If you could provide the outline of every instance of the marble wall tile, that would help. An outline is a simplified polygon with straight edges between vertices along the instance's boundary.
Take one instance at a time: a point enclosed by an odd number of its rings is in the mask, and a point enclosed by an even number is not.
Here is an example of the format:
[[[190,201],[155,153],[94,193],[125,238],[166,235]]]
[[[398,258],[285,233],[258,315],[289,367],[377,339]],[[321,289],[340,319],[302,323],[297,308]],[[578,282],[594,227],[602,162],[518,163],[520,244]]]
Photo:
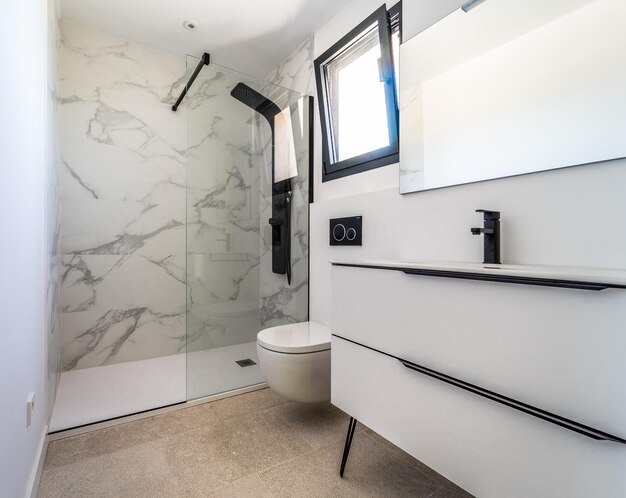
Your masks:
[[[64,218],[62,230],[62,362],[65,369],[83,368],[181,352],[253,341],[259,328],[308,318],[308,144],[298,143],[299,176],[293,183],[293,284],[287,285],[285,276],[271,273],[271,239],[267,220],[271,215],[271,135],[264,119],[229,94],[240,80],[262,91],[281,106],[294,105],[299,95],[211,64],[203,69],[178,113],[169,110],[188,77],[185,60],[75,24],[62,23],[60,107],[62,156],[58,168]],[[271,80],[294,89],[309,88],[312,81],[306,72],[312,63],[312,42],[308,40],[274,72]]]
[[[259,153],[253,140],[254,112],[232,97],[230,92],[243,76],[211,64],[199,76],[189,94],[188,121],[189,152],[187,183],[187,250],[188,312],[187,317],[188,351],[250,342],[255,340],[259,324],[258,304],[260,263],[259,258],[259,166],[257,160]]]
[[[136,255],[91,255],[77,254],[63,256],[62,312],[69,313],[97,309],[113,309],[131,306],[145,306],[170,304],[173,296],[184,295],[185,290],[184,269],[184,257],[180,255],[158,260]]]
[[[177,353],[184,346],[185,326],[185,154],[186,142],[184,113],[174,113],[169,109],[186,81],[185,60],[75,24],[64,22],[62,26],[60,85],[61,158],[59,169],[62,208],[64,213],[61,242],[62,258],[62,365],[64,369],[83,368]]]
[[[308,320],[308,266],[309,232],[308,228],[309,212],[309,180],[309,162],[308,135],[296,143],[298,177],[292,180],[293,197],[292,206],[292,285],[288,285],[284,276],[273,274],[271,270],[271,230],[265,225],[261,232],[261,283],[260,292],[261,328],[293,322],[300,322]],[[294,104],[294,99],[299,99],[301,95],[314,95],[313,58],[313,39],[309,38],[304,42],[268,76],[267,81],[295,92],[289,95],[288,103]],[[265,181],[262,187],[261,219],[271,216],[271,187],[268,175],[262,175]],[[282,89],[274,89],[275,94],[286,93]]]
[[[105,311],[97,310],[68,313],[62,315],[63,340],[62,349],[62,364],[66,370],[89,367],[168,355],[184,350],[185,305],[157,306],[153,305],[149,307],[141,306],[116,307]]]
[[[315,95],[315,90],[313,44],[313,36],[306,40],[270,74],[267,79],[268,81],[285,88],[307,95]]]

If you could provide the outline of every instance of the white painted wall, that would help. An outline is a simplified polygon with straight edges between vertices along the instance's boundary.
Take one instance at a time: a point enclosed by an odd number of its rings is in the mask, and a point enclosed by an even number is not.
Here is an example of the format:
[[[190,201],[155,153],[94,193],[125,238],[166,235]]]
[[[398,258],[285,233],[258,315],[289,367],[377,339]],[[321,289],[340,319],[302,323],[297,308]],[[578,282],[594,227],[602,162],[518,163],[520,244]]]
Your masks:
[[[469,0],[405,0],[403,3],[403,40],[406,41],[444,17],[467,2]]]
[[[482,261],[482,238],[470,234],[470,227],[482,225],[482,217],[473,211],[480,208],[501,210],[502,214],[502,257],[504,263],[549,264],[557,265],[626,268],[626,226],[624,219],[626,204],[624,189],[626,182],[626,160],[581,166],[399,196],[396,188],[315,203],[311,207],[311,320],[330,325],[331,292],[329,260],[334,258],[351,259],[377,258],[382,259],[472,261]],[[351,215],[363,215],[363,247],[329,247],[328,219]]]
[[[314,186],[315,190],[314,194],[316,202],[367,192],[388,188],[397,187],[399,171],[397,163],[349,177],[322,183],[322,152],[321,148],[322,138],[320,123],[319,109],[316,100],[315,133]],[[315,33],[314,40],[313,55],[315,59],[335,43],[380,6],[382,0],[353,0],[325,25]],[[388,8],[395,4],[395,0],[387,3]]]
[[[55,403],[60,370],[61,335],[60,330],[61,259],[60,235],[61,229],[61,212],[58,173],[60,154],[58,114],[59,103],[58,90],[58,62],[61,44],[60,19],[60,0],[47,0],[48,5],[47,34],[47,83],[46,178],[45,183],[46,193],[45,216],[46,230],[45,234],[47,273],[46,277],[47,287],[45,303],[45,318],[47,342],[47,393],[46,402],[49,421]]]
[[[19,497],[30,493],[46,431],[49,411],[46,406],[48,332],[51,320],[45,310],[50,267],[49,212],[46,201],[55,161],[48,138],[53,135],[49,89],[55,86],[48,81],[48,59],[54,51],[48,51],[48,28],[55,23],[48,23],[48,15],[54,16],[54,5],[45,0],[22,2],[3,0],[0,7],[0,65],[2,72],[0,91],[4,98],[0,126],[0,213],[2,240],[0,247],[0,338],[0,497]],[[35,392],[35,410],[32,424],[26,428],[26,399],[30,392]]]
[[[311,319],[330,325],[330,258],[388,258],[480,261],[483,241],[469,233],[469,227],[481,225],[481,217],[473,211],[478,208],[501,209],[503,218],[503,262],[626,268],[626,227],[623,221],[626,205],[623,188],[626,183],[626,161],[590,165],[416,193],[401,196],[398,192],[398,165],[393,165],[321,184],[321,134],[317,115],[316,129],[315,202],[311,207]],[[405,41],[464,3],[459,0],[404,0],[403,5],[403,29]],[[315,35],[315,53],[316,57],[377,7],[379,1],[352,1]],[[328,218],[350,215],[364,215],[363,247],[329,247]]]
[[[315,141],[316,145],[314,178],[315,184],[315,202],[324,201],[357,194],[387,189],[398,188],[398,177],[399,173],[398,164],[394,164],[348,177],[322,183],[322,172],[321,131],[318,107],[316,106],[316,120]],[[381,0],[353,0],[338,13],[327,23],[314,34],[314,58],[320,55],[381,5]],[[465,2],[458,0],[404,0],[403,5],[403,39],[407,40],[457,8]],[[396,2],[393,0],[386,2],[387,8],[393,6]]]

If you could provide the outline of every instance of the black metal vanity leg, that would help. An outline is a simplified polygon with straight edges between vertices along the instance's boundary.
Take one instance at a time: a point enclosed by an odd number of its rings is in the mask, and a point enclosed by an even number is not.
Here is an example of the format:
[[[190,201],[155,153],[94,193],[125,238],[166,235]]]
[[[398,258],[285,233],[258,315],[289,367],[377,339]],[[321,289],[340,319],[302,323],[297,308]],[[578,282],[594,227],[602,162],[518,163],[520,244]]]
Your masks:
[[[348,431],[345,444],[341,465],[340,470],[340,477],[343,477],[345,468],[347,461],[355,430],[357,424],[357,420],[351,416],[349,423]]]

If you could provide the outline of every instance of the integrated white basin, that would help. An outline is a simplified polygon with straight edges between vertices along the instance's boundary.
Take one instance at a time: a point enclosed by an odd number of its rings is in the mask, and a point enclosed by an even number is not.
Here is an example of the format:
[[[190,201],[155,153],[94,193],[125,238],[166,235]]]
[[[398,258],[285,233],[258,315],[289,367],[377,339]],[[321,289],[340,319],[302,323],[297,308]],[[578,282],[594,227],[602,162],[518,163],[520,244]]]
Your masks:
[[[568,283],[587,283],[605,288],[615,287],[619,288],[626,287],[626,270],[622,269],[533,265],[487,264],[483,263],[430,261],[420,262],[400,260],[331,260],[332,265],[353,266],[400,270],[409,273],[417,273],[437,275],[445,277],[455,275],[461,278],[474,276],[482,280],[489,280],[491,275],[495,281],[505,277],[519,277],[519,281],[511,283],[524,283],[524,279],[532,279],[539,285],[553,281],[563,282],[564,286]]]

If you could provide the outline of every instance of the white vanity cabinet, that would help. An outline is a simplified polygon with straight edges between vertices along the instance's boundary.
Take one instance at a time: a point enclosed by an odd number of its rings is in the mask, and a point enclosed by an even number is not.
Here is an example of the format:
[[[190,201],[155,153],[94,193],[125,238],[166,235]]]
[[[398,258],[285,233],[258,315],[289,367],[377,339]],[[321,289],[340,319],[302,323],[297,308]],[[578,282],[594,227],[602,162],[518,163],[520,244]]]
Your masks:
[[[476,496],[489,498],[538,497],[626,497],[626,443],[593,439],[568,428],[492,400],[403,365],[401,359],[513,400],[619,439],[626,438],[626,289],[588,290],[410,274],[406,274],[399,266],[362,262],[352,266],[332,265],[332,403],[438,472]]]

